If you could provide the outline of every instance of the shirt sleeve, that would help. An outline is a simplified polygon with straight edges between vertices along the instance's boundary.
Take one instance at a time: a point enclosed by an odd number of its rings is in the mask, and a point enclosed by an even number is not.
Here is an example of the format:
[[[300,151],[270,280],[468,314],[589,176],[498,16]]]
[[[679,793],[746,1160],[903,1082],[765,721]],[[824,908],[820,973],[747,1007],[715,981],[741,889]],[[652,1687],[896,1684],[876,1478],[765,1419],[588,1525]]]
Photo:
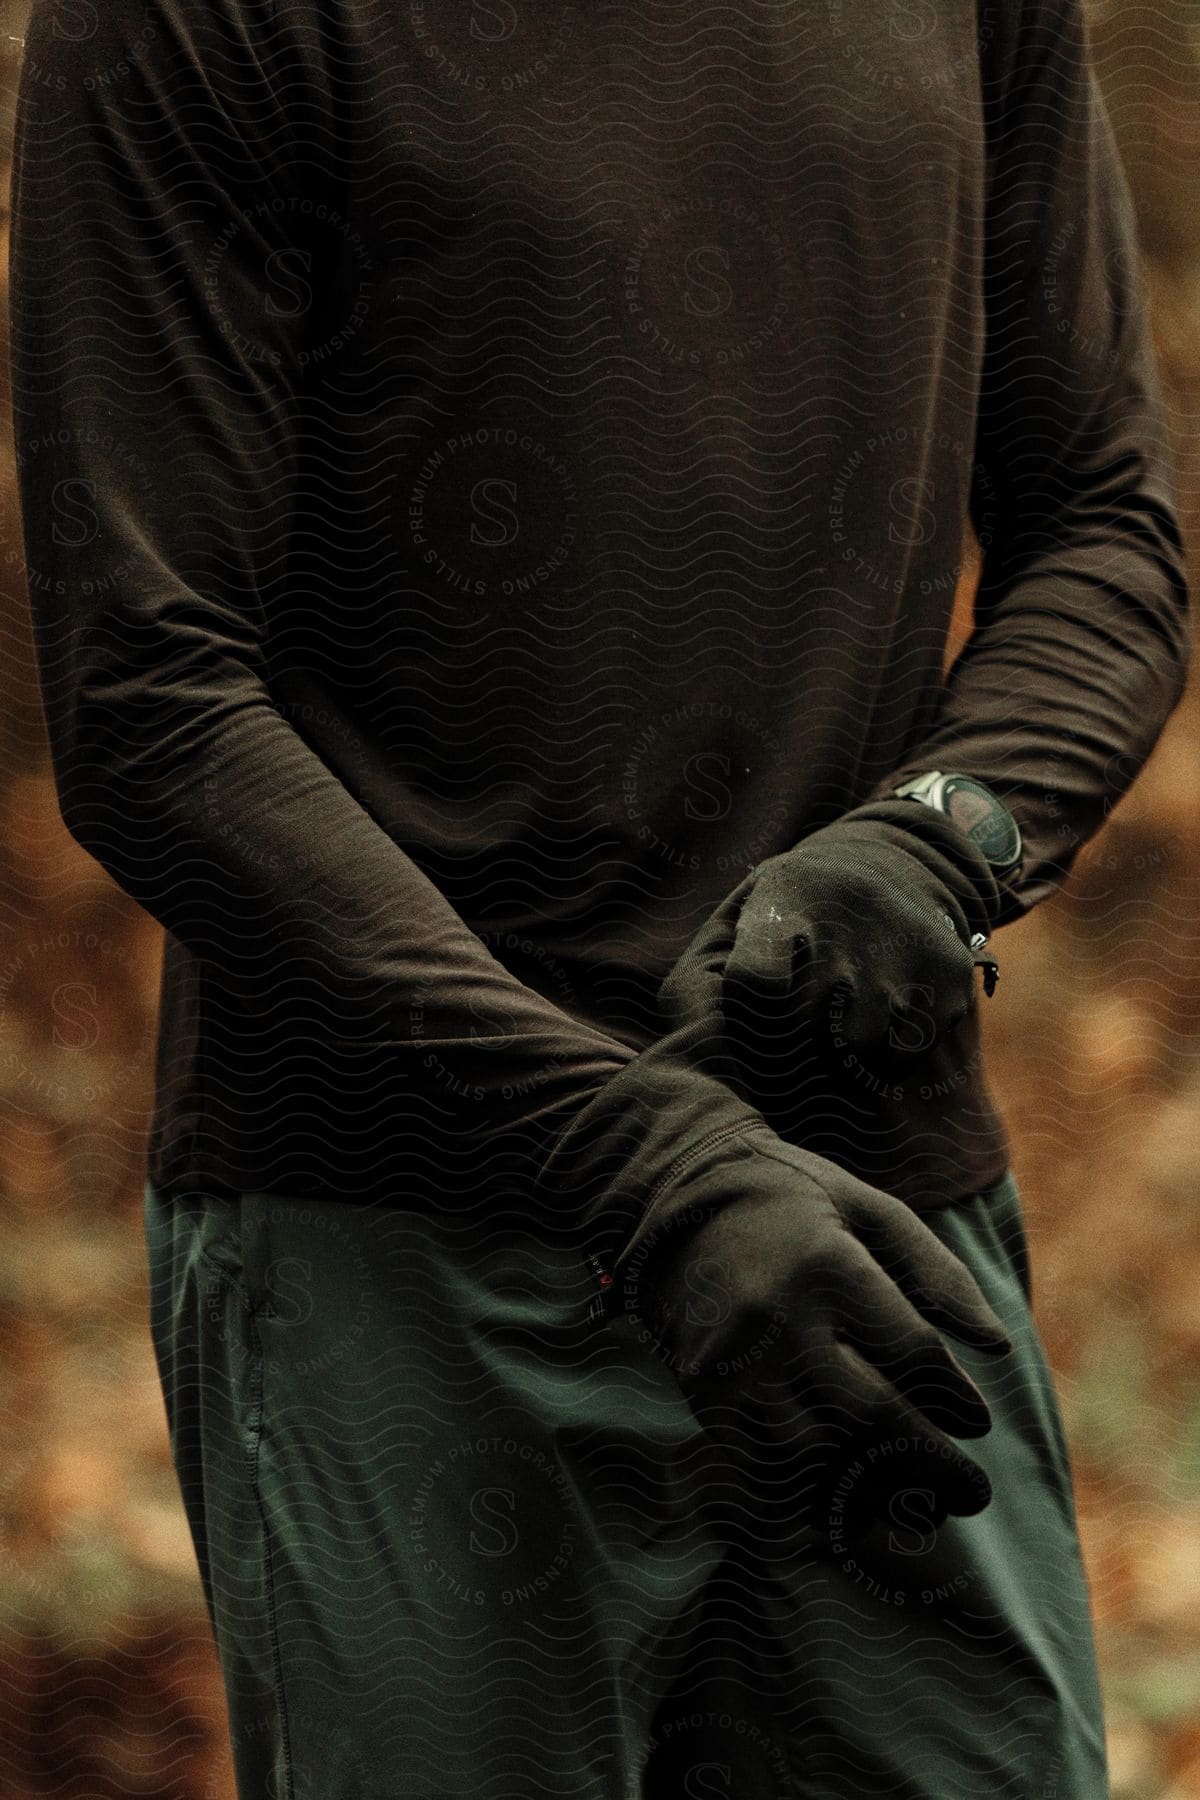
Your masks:
[[[301,105],[286,105],[272,6],[227,0],[110,0],[66,14],[53,0],[33,0],[20,73],[12,192],[11,319],[15,449],[38,672],[59,804],[68,829],[122,888],[215,970],[234,1004],[264,1018],[283,1004],[334,1058],[355,1045],[389,1048],[407,1100],[427,1085],[432,1117],[453,1129],[503,1133],[618,1072],[637,1052],[556,1007],[509,973],[295,729],[271,695],[261,575],[283,557],[298,458],[307,312],[279,303],[264,274],[278,258],[294,273],[306,216],[335,155],[308,88]]]
[[[902,764],[868,796],[879,798],[905,777],[933,768],[973,774],[994,788],[1017,818],[1025,843],[1024,869],[1006,897],[1001,923],[1020,916],[1061,887],[1076,855],[1139,773],[1184,689],[1190,655],[1188,595],[1173,462],[1144,305],[1132,202],[1094,69],[1080,0],[1025,0],[1014,8],[1008,43],[985,57],[984,106],[989,148],[984,257],[986,332],[970,511],[984,556],[972,632],[944,683],[937,716]]]

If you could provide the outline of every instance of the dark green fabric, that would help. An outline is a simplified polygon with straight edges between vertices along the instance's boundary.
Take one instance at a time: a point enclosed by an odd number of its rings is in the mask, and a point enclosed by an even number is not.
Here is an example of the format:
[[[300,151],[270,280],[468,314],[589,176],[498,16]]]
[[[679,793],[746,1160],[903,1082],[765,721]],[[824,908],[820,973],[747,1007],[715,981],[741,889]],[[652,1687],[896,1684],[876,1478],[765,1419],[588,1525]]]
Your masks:
[[[399,1205],[297,1201],[261,1194],[145,1190],[153,1326],[176,1463],[225,1673],[235,1764],[243,1800],[534,1800],[543,1793],[579,1800],[766,1800],[793,1793],[809,1800],[1105,1800],[1102,1715],[1066,1449],[1049,1371],[1028,1308],[1026,1243],[1012,1174],[993,1189],[931,1217],[930,1226],[964,1257],[1015,1341],[1003,1362],[954,1346],[993,1407],[993,1432],[970,1445],[996,1490],[983,1514],[922,1531],[919,1495],[869,1542],[840,1529],[855,1463],[833,1449],[809,1510],[822,1531],[756,1532],[754,1499],[732,1495],[669,1371],[623,1329],[589,1315],[593,1272],[570,1237],[511,1201],[481,1209],[450,1201],[438,1217]]]

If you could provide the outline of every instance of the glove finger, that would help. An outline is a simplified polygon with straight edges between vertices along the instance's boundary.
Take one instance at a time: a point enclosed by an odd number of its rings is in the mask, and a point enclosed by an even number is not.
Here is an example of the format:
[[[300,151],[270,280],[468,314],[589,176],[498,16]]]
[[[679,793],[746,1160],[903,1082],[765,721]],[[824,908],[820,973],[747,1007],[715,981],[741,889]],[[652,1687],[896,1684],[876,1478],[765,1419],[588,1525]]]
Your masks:
[[[991,1416],[985,1397],[936,1332],[930,1328],[890,1279],[881,1274],[861,1286],[855,1301],[841,1313],[837,1333],[889,1381],[898,1393],[937,1427],[959,1437],[973,1438],[985,1435],[991,1428]]]
[[[979,1464],[895,1390],[888,1380],[848,1343],[836,1342],[818,1370],[807,1360],[794,1377],[787,1400],[764,1397],[778,1393],[778,1383],[757,1386],[750,1412],[754,1432],[773,1445],[781,1458],[792,1458],[793,1480],[800,1474],[819,1484],[849,1459],[874,1472],[860,1490],[871,1495],[875,1513],[903,1488],[919,1486],[929,1491],[931,1506],[965,1517],[982,1510],[991,1498],[991,1485]]]
[[[968,1517],[983,1510],[993,1496],[989,1480],[978,1463],[901,1399],[849,1346],[836,1346],[841,1365],[836,1382],[809,1369],[789,1385],[776,1380],[756,1382],[735,1398],[696,1409],[729,1474],[744,1517],[774,1534],[785,1521],[798,1525],[828,1513],[828,1494],[840,1476],[853,1466],[856,1480],[838,1489],[844,1512],[866,1521],[885,1516],[902,1495],[906,1511],[903,1523],[911,1530],[914,1506],[920,1504],[925,1524],[940,1525],[950,1513]]]
[[[839,1194],[843,1215],[857,1237],[920,1314],[939,1329],[987,1353],[1006,1354],[1012,1347],[1006,1326],[987,1301],[967,1265],[939,1239],[933,1229],[904,1203],[849,1176]]]
[[[803,939],[802,954],[795,955],[793,964],[792,1005],[795,1022],[825,1041],[842,1036],[854,1012],[863,970],[862,959],[854,947],[825,935],[819,938],[814,935]]]
[[[878,985],[878,971],[868,965],[864,970],[861,966],[852,979],[843,978],[833,983],[825,1008],[827,1024],[836,1047],[869,1057],[887,1044],[891,1019],[890,992]]]
[[[794,1380],[761,1379],[720,1390],[710,1387],[693,1408],[720,1465],[720,1505],[737,1516],[740,1530],[760,1531],[774,1542],[782,1530],[800,1543],[806,1528],[827,1513],[831,1486],[852,1466],[855,1471],[852,1503],[847,1506],[845,1484],[838,1491],[846,1525],[853,1529],[852,1512],[865,1522],[885,1515],[901,1496],[906,1510],[902,1523],[911,1531],[917,1505],[925,1525],[940,1525],[950,1513],[965,1517],[981,1511],[991,1498],[990,1483],[979,1465],[905,1402],[848,1346],[832,1345],[819,1370],[806,1359]]]
[[[861,1421],[854,1434],[853,1450],[873,1477],[868,1485],[875,1505],[886,1504],[896,1493],[914,1485],[925,1486],[946,1512],[969,1517],[983,1510],[992,1498],[991,1486],[984,1469],[948,1436],[895,1393],[889,1383],[848,1344],[842,1347],[847,1364],[847,1388],[854,1392],[861,1410]]]

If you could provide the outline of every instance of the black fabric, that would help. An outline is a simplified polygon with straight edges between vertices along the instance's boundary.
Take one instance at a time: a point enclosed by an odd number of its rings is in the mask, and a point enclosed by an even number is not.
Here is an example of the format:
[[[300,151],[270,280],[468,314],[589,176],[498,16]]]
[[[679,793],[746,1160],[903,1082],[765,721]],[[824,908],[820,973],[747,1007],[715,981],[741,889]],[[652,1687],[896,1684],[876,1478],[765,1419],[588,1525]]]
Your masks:
[[[701,931],[680,958],[679,981],[708,979],[705,950],[733,925],[733,937],[724,960],[719,1000],[730,1047],[744,1084],[776,1127],[791,1137],[814,1110],[814,1093],[796,1079],[796,1058],[807,1052],[826,1067],[843,1051],[877,1071],[901,1077],[963,1020],[974,1001],[979,949],[996,924],[1003,895],[980,849],[947,817],[906,800],[871,802],[804,839],[798,847],[766,860],[714,914],[712,940]]]
[[[742,1473],[743,1492],[755,1498],[778,1489],[781,1468],[805,1468],[832,1436],[866,1454],[878,1443],[908,1442],[912,1452],[877,1464],[854,1498],[864,1517],[883,1516],[896,1490],[906,1485],[924,1485],[942,1512],[968,1516],[985,1508],[992,1494],[983,1471],[951,1439],[982,1437],[991,1426],[986,1402],[942,1341],[939,1330],[1000,1355],[1011,1349],[1001,1322],[987,1306],[965,1267],[906,1205],[767,1131],[726,1142],[692,1164],[649,1210],[636,1253],[620,1265],[613,1316],[636,1322],[677,1375],[700,1420]]]
[[[20,73],[12,197],[11,340],[18,479],[41,689],[62,810],[71,832],[166,930],[151,1177],[315,1194],[411,1193],[485,1179],[500,1140],[619,1072],[654,1035],[656,989],[694,931],[747,869],[931,765],[983,778],[1018,817],[1028,857],[1007,918],[1049,897],[1149,753],[1183,688],[1189,647],[1178,504],[1141,295],[1131,205],[1088,55],[1081,0],[930,0],[921,33],[898,32],[874,0],[709,9],[581,8],[527,7],[490,32],[466,9],[380,8],[370,0],[108,0],[67,31],[52,0],[33,0]],[[1002,1176],[1008,1151],[969,1014],[908,1083],[873,1083],[852,1065],[830,1071],[813,1144],[922,1208],[982,1189]],[[942,666],[968,519],[986,552],[973,636],[944,684]]]
[[[727,946],[703,929],[663,986],[661,1036],[537,1148],[526,1175],[537,1210],[578,1216],[577,1234],[596,1271],[604,1316],[648,1335],[697,1408],[697,1416],[746,1468],[747,1492],[763,1486],[755,1464],[854,1425],[867,1441],[911,1435],[921,1447],[904,1478],[925,1480],[948,1510],[963,1514],[981,1510],[990,1496],[983,1473],[945,1435],[978,1436],[989,1428],[987,1407],[937,1335],[941,1329],[984,1349],[1006,1350],[1004,1331],[964,1267],[904,1203],[860,1181],[838,1165],[782,1140],[740,1093],[717,1003]],[[885,1479],[860,1499],[881,1510],[892,1492]]]

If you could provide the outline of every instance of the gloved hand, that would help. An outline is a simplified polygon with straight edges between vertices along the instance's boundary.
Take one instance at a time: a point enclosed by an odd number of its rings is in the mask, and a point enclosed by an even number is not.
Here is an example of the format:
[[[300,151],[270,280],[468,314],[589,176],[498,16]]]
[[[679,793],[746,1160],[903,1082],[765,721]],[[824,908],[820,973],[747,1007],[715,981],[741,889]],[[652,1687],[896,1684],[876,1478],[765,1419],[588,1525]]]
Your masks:
[[[667,1359],[709,1434],[721,1443],[742,1507],[765,1536],[769,1501],[783,1502],[785,1521],[799,1493],[813,1498],[814,1524],[828,1516],[840,1472],[858,1471],[839,1506],[839,1518],[887,1518],[894,1495],[905,1489],[924,1492],[931,1522],[980,1512],[992,1497],[985,1471],[950,1440],[980,1437],[990,1429],[988,1404],[938,1331],[987,1352],[1004,1350],[1001,1323],[983,1300],[968,1268],[907,1206],[823,1159],[785,1142],[768,1129],[734,1136],[698,1159],[656,1201],[631,1257],[623,1262],[617,1303],[632,1313],[641,1337]]]
[[[533,1181],[578,1220],[600,1284],[597,1306],[653,1337],[701,1417],[749,1448],[753,1464],[764,1444],[787,1450],[830,1429],[918,1440],[926,1485],[944,1511],[974,1514],[991,1498],[986,1476],[946,1436],[981,1436],[990,1423],[983,1395],[937,1335],[939,1327],[986,1352],[1007,1350],[1007,1333],[964,1265],[905,1204],[779,1138],[738,1087],[716,1008],[722,959],[704,971],[702,956],[686,963],[694,1011],[683,1003],[674,971],[663,985],[664,1016],[683,1020],[561,1117],[539,1155]],[[690,1304],[689,1283],[715,1265],[720,1277],[721,1318],[707,1324]],[[749,1473],[755,1482],[771,1468],[771,1457]],[[785,1397],[772,1420],[771,1391]]]
[[[746,1091],[773,1117],[773,1098],[787,1083],[791,1051],[840,1052],[899,1074],[959,1023],[973,1001],[975,966],[985,964],[989,994],[999,968],[993,955],[971,940],[990,936],[1003,900],[994,873],[979,849],[951,819],[910,800],[871,801],[758,865],[711,915],[711,939],[726,951],[719,1003],[731,1052]],[[699,989],[688,989],[686,962],[681,961],[680,1016],[696,1017]],[[694,959],[704,951],[701,932],[684,953]]]

